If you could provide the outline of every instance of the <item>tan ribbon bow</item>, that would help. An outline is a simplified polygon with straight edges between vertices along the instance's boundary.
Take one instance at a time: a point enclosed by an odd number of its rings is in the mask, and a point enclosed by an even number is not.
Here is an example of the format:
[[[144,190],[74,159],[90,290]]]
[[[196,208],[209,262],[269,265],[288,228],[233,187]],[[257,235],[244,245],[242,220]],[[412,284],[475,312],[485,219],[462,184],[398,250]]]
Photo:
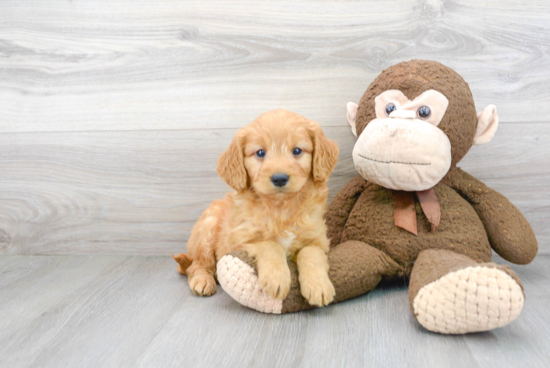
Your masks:
[[[440,204],[433,188],[427,190],[415,192],[397,191],[393,190],[393,200],[395,225],[408,231],[418,236],[417,228],[417,224],[414,195],[416,195],[423,211],[431,225],[431,232],[435,232],[440,223],[441,213]]]

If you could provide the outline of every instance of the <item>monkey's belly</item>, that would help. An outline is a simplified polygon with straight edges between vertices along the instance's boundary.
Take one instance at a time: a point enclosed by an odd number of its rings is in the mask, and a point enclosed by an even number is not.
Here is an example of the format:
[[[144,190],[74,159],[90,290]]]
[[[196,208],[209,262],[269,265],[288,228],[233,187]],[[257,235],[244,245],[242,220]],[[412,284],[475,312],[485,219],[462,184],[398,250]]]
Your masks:
[[[451,250],[457,253],[463,254],[479,262],[491,261],[491,249],[486,232],[482,223],[472,206],[451,188],[443,184],[439,184],[434,188],[441,206],[441,223],[434,233],[430,233],[430,225],[422,211],[419,203],[416,203],[416,213],[418,228],[417,236],[403,229],[396,227],[394,221],[392,191],[371,183],[361,195],[351,212],[342,235],[341,242],[356,240],[364,242],[387,253],[390,257],[404,267],[408,275],[421,250],[434,248]]]

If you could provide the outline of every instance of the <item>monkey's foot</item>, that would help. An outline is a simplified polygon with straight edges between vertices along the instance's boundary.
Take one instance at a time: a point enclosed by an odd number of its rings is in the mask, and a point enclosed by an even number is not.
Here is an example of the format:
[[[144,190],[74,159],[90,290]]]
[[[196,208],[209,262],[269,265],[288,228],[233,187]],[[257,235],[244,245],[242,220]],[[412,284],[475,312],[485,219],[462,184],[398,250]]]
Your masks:
[[[514,278],[502,266],[493,265],[489,266],[484,265],[468,267],[451,272],[424,286],[419,290],[413,302],[413,310],[420,324],[430,331],[446,334],[460,334],[474,332],[485,331],[504,326],[519,316],[524,304],[524,296],[522,288]]]
[[[224,291],[239,303],[243,305],[261,312],[266,313],[281,314],[284,301],[272,298],[267,294],[261,290],[257,274],[252,261],[245,252],[236,252],[232,254],[226,255],[219,260],[217,264],[217,275],[218,281]]]

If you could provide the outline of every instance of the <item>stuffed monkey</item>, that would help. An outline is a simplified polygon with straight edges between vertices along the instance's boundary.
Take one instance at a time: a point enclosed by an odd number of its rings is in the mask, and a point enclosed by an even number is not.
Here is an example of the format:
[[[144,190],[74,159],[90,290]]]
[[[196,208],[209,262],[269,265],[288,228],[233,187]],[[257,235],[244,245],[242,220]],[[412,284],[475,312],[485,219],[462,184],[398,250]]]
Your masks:
[[[522,213],[503,196],[456,166],[472,146],[489,142],[497,129],[498,119],[496,108],[491,104],[477,114],[468,84],[452,69],[433,61],[412,60],[387,68],[371,83],[358,104],[348,103],[348,120],[357,139],[352,155],[358,175],[345,185],[328,207],[326,222],[331,243],[329,276],[336,290],[333,303],[356,297],[374,289],[382,279],[409,277],[409,300],[411,310],[420,324],[430,331],[451,334],[485,331],[506,325],[520,314],[524,301],[523,285],[511,268],[490,262],[493,248],[504,259],[517,264],[528,264],[536,256],[538,245],[532,229]],[[242,304],[263,312],[286,313],[312,308],[300,294],[296,265],[289,261],[292,274],[292,288],[285,300],[271,299],[259,289],[253,261],[242,251],[222,257],[217,266],[218,280],[226,292]]]

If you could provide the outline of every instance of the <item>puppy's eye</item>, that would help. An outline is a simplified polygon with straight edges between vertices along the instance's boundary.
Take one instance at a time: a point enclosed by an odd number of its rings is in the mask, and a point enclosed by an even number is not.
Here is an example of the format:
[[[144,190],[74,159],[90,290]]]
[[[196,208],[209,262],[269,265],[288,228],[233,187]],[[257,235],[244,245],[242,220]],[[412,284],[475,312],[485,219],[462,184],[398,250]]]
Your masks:
[[[431,114],[431,109],[427,106],[421,106],[418,110],[417,112],[418,116],[422,119],[427,119]]]
[[[293,150],[293,154],[294,156],[298,156],[301,155],[302,151],[302,149],[298,148],[294,148]]]
[[[389,103],[386,107],[385,112],[386,110],[386,115],[389,116],[391,112],[395,111],[396,110],[396,106],[392,103]]]
[[[266,154],[264,150],[262,149],[263,150],[258,150],[256,153],[256,157],[261,158],[265,157]]]

